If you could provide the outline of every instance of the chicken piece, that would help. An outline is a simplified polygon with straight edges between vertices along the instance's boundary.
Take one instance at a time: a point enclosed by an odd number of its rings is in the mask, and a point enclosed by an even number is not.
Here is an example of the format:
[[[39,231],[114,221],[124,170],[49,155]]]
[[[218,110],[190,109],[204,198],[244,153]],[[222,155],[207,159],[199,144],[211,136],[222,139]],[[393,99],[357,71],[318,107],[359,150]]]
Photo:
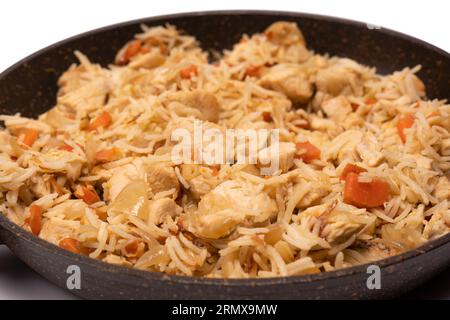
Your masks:
[[[423,97],[425,97],[425,86],[423,83],[416,75],[412,74],[409,74],[405,77],[404,81],[406,94],[410,97],[411,101],[417,101],[419,100]]]
[[[268,27],[264,33],[267,39],[278,47],[275,54],[276,60],[281,63],[301,63],[307,60],[311,57],[311,53],[307,50],[305,41],[302,33],[296,23],[281,21],[274,23]]]
[[[113,173],[111,177],[107,182],[103,184],[104,194],[104,198],[109,201],[113,201],[126,186],[131,182],[143,178],[143,172],[141,163],[133,162],[133,163],[122,166],[114,169]]]
[[[247,219],[251,219],[254,222],[262,222],[267,220],[277,208],[274,202],[264,193],[259,191],[255,191],[253,187],[243,185],[236,181],[230,180],[220,184],[214,189],[203,197],[199,203],[197,212],[185,217],[186,224],[186,228],[191,232],[199,237],[217,239],[224,237],[230,234],[236,226],[242,223]]]
[[[313,115],[310,116],[310,125],[311,129],[319,131],[329,132],[331,131],[335,131],[337,127],[333,120],[329,120],[331,119],[322,118],[313,114]]]
[[[298,43],[305,45],[305,41],[302,33],[298,27],[296,23],[283,21],[279,21],[272,24],[265,30],[264,34],[268,40],[276,44],[281,45],[289,45],[293,44]]]
[[[261,78],[260,83],[263,87],[283,93],[289,99],[294,103],[305,103],[310,99],[313,93],[313,87],[311,82],[309,82],[301,68],[280,64],[270,69],[270,71]]]
[[[343,122],[348,116],[352,112],[352,108],[349,102],[345,96],[339,96],[334,98],[327,100],[322,103],[321,108],[329,118],[339,123]]]
[[[441,176],[438,181],[435,187],[434,194],[434,195],[437,199],[441,201],[450,200],[450,180],[449,178],[445,176]]]
[[[222,111],[221,107],[215,95],[211,93],[201,90],[197,90],[189,92],[181,91],[170,94],[167,98],[167,106],[172,102],[177,102],[182,104],[189,108],[192,108],[198,110],[198,117],[199,119],[216,123],[219,119],[220,112]]]
[[[324,186],[320,184],[316,184],[310,187],[309,188],[309,189],[296,205],[296,208],[301,208],[301,209],[310,207],[319,204],[321,199],[327,195],[328,193],[329,195],[329,190]],[[304,188],[305,182],[301,182],[294,185],[293,190],[293,194]]]
[[[330,244],[336,243],[340,243],[345,241],[369,224],[374,223],[375,219],[364,209],[356,209],[352,206],[341,203],[339,203],[331,210],[327,210],[319,217],[323,222],[323,227],[321,230],[321,237],[325,238]]]
[[[444,156],[450,156],[450,138],[446,138],[441,140],[441,154]],[[450,126],[449,126],[447,130],[450,130]],[[449,122],[450,124],[450,119]]]
[[[202,162],[206,164],[210,164],[225,163],[226,153],[219,150],[225,150],[226,139],[223,139],[223,146],[219,145],[220,137],[225,137],[225,129],[222,127],[212,122],[196,120],[191,118],[178,118],[167,125],[164,133],[167,137],[169,147],[171,147],[171,151],[173,156],[171,160],[177,165],[183,163]],[[196,131],[203,130],[203,137],[193,137]],[[198,138],[203,138],[201,148],[194,144]],[[221,154],[223,158],[218,158]],[[162,149],[161,147],[158,151]]]
[[[425,226],[423,232],[423,236],[428,240],[436,239],[437,238],[449,232],[450,230],[448,223],[450,222],[450,216],[449,214],[445,214],[441,212],[435,212],[431,218]]]
[[[64,150],[50,150],[49,152],[36,154],[31,160],[32,163],[37,167],[38,167],[38,171],[48,173],[56,172],[61,173],[65,173],[69,179],[76,180],[80,176],[82,167],[86,162],[85,158],[73,152],[69,152]]]
[[[54,216],[63,217],[68,220],[75,220],[83,218],[85,215],[85,211],[88,206],[84,201],[80,200],[74,200],[70,199],[63,202],[47,210],[46,215],[50,216]]]
[[[42,178],[29,181],[32,182],[27,186],[28,191],[31,191],[33,195],[39,198],[40,198],[51,193],[52,187],[51,183],[50,182],[50,176],[48,175],[43,175]]]
[[[211,191],[215,186],[215,185],[211,183],[208,179],[202,176],[198,176],[189,181],[190,187],[189,191],[192,196],[196,199],[199,199],[204,195]]]
[[[220,182],[218,177],[212,175],[212,170],[208,167],[199,165],[191,164],[182,164],[180,167],[181,174],[185,180],[189,182],[189,187],[188,191],[193,198],[199,200],[202,196],[206,194],[216,187]]]
[[[157,225],[162,224],[166,216],[170,216],[173,218],[181,214],[182,208],[177,205],[173,199],[167,198],[161,198],[163,199],[152,200],[149,205],[149,221]]]
[[[414,157],[418,167],[430,170],[432,167],[433,159],[420,155],[414,155]]]
[[[339,164],[344,160],[348,160],[352,162],[358,160],[358,155],[356,150],[356,146],[360,143],[363,137],[363,133],[359,130],[347,130],[337,136],[327,144],[322,153],[322,159],[327,160],[333,160],[337,159]]]
[[[145,221],[148,221],[149,211],[148,187],[144,179],[130,181],[127,185],[123,187],[119,194],[113,200],[108,207],[108,216],[113,217],[122,214],[136,216],[140,218]]]
[[[396,243],[400,246],[405,250],[412,249],[424,243],[426,241],[422,235],[423,220],[419,221],[412,221],[409,216],[408,219],[413,223],[403,225],[401,228],[396,228],[396,224],[386,224],[382,226],[381,231],[381,238],[390,242]]]
[[[294,158],[296,151],[295,143],[281,142],[273,145],[261,150],[258,154],[259,167],[270,167],[276,170],[280,169],[284,172],[286,172],[293,166],[294,162]]]
[[[174,169],[174,168],[160,164],[153,164],[146,167],[146,171],[147,175],[148,183],[153,193],[156,194],[160,192],[167,191],[172,189],[176,189],[174,197],[177,197],[180,187],[180,185]]]
[[[138,55],[129,63],[129,67],[136,69],[142,68],[149,69],[155,68],[160,66],[165,63],[165,58],[163,55],[156,51],[152,51],[142,55]]]
[[[110,75],[110,71],[102,68],[99,64],[93,64],[89,62],[88,58],[79,53],[75,53],[82,63],[80,66],[73,66],[60,77],[58,84],[60,88],[58,92],[57,103],[58,106],[67,108],[68,111],[80,113],[83,116],[104,106],[106,96],[110,93],[112,85]]]
[[[380,144],[374,135],[368,132],[367,132],[362,139],[360,143],[356,145],[356,150],[358,154],[365,164],[371,167],[375,167],[381,164],[381,162],[385,159],[383,153],[380,152]]]
[[[58,245],[60,240],[66,238],[76,238],[79,232],[80,228],[80,221],[70,220],[66,220],[62,218],[58,217],[51,217],[45,221],[42,227],[39,237],[52,243]]]
[[[69,114],[65,112],[60,107],[56,106],[45,113],[39,117],[40,120],[46,123],[55,129],[60,129],[58,130],[63,131],[69,127],[72,126],[76,125],[76,121],[69,118]]]
[[[295,63],[297,64],[305,62],[311,58],[312,54],[305,46],[304,44],[300,43],[296,43],[285,47],[281,48],[277,51],[276,58],[280,63]]]
[[[74,64],[65,72],[64,72],[58,80],[58,85],[60,88],[58,94],[62,95],[75,89],[79,87],[83,79],[83,75],[87,72],[85,67],[82,65],[78,65]]]
[[[343,95],[348,95],[352,94],[356,96],[363,96],[363,82],[360,75],[354,71],[348,69],[339,65],[335,65],[328,68],[323,69],[319,70],[316,76],[316,84],[317,90],[334,96]]]
[[[385,240],[377,238],[378,239],[369,240],[367,241],[357,240],[352,247],[352,249],[357,250],[363,257],[369,261],[375,261],[390,257],[401,253],[403,250],[400,246]]]

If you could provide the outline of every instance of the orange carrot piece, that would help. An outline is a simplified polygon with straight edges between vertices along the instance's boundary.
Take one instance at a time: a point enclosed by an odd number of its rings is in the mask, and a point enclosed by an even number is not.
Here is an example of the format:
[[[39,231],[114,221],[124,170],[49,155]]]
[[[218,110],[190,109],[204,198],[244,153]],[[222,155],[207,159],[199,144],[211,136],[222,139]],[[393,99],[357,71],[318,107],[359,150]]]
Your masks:
[[[413,126],[415,119],[414,115],[410,114],[399,119],[397,125],[397,130],[400,137],[403,143],[407,142],[406,141],[406,136],[403,130],[409,128],[410,128]]]
[[[63,150],[71,152],[72,150],[73,152],[73,147],[70,146],[65,143],[64,143],[58,147],[59,150]]]
[[[310,143],[311,142],[305,141],[307,142],[300,142],[296,144],[296,149],[302,153],[297,155],[297,158],[303,159],[304,163],[309,163],[313,161],[313,160],[320,159],[321,152],[320,151],[317,147]]]
[[[49,181],[54,190],[60,195],[64,194],[63,193],[63,189],[62,188],[57,182],[54,176],[52,176]]]
[[[106,221],[108,217],[107,212],[106,210],[102,210],[97,208],[95,209],[95,213],[100,220],[105,221]]]
[[[89,205],[93,204],[100,201],[100,198],[92,187],[84,186],[79,186],[74,193],[74,194],[77,198],[81,199],[86,203]]]
[[[344,197],[344,202],[361,208],[372,208],[381,206],[387,201],[390,189],[388,183],[383,181],[379,179],[373,179],[372,182],[366,183],[362,183],[358,181],[358,173],[350,172],[347,176],[345,180]]]
[[[432,112],[425,117],[428,118],[437,116],[441,116],[440,115],[439,111],[434,111]]]
[[[129,62],[131,58],[138,54],[142,49],[142,44],[141,40],[132,40],[128,45],[123,57],[123,60],[127,63]]]
[[[181,78],[186,79],[188,79],[198,74],[198,70],[196,66],[197,65],[190,64],[190,65],[180,71],[180,74]]]
[[[97,163],[105,163],[113,161],[115,159],[118,152],[119,151],[115,148],[113,148],[109,149],[103,150],[96,152],[94,157]]]
[[[33,129],[30,129],[26,128],[28,129],[23,129],[20,134],[23,135],[23,144],[30,148],[35,142],[38,136],[38,131],[37,131]]]
[[[367,105],[372,105],[376,103],[377,101],[375,98],[371,97],[370,97],[366,99],[365,102]]]
[[[43,211],[41,207],[36,205],[32,205],[29,209],[30,215],[28,221],[31,230],[34,235],[39,235],[39,234],[41,230],[42,217],[42,213]]]
[[[260,66],[256,66],[250,65],[252,66],[247,67],[245,73],[246,76],[257,77],[259,76],[260,70]]]
[[[138,249],[139,243],[141,243],[137,240],[133,240],[133,241],[126,245],[125,247],[125,251],[129,254],[136,254]]]
[[[367,170],[366,169],[353,164],[347,164],[343,171],[342,172],[340,178],[340,180],[345,180],[348,174],[352,172],[358,174],[363,172],[367,172]]]
[[[105,128],[109,126],[111,124],[112,120],[111,116],[110,115],[107,111],[103,111],[93,122],[92,121],[89,125],[88,129],[91,131],[96,130],[101,127]]]
[[[76,239],[70,238],[63,238],[59,243],[59,247],[68,251],[78,254],[80,254],[79,243]]]

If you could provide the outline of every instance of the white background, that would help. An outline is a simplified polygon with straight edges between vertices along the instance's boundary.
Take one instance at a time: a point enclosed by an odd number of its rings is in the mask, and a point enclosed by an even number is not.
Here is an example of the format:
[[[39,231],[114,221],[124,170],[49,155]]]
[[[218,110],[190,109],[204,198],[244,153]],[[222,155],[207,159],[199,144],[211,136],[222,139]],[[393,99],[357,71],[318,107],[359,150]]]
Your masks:
[[[44,0],[34,1],[16,0],[12,1],[2,0],[0,11],[0,34],[1,38],[0,55],[0,72],[22,58],[50,44],[85,31],[115,23],[144,17],[190,11],[230,9],[257,9],[266,10],[297,11],[335,16],[362,21],[392,29],[417,37],[450,52],[450,37],[449,2],[444,0],[373,0],[369,1],[355,0],[305,0],[301,1],[273,0],[269,1],[265,0],[248,1],[240,0],[210,1],[202,0],[155,0],[88,0],[66,1]],[[41,298],[45,299],[64,298],[71,298],[72,296],[48,283],[27,268],[13,256],[6,248],[0,247],[0,299],[21,299]],[[450,271],[417,292],[415,296],[450,298],[450,293],[446,291],[447,282],[450,285]]]

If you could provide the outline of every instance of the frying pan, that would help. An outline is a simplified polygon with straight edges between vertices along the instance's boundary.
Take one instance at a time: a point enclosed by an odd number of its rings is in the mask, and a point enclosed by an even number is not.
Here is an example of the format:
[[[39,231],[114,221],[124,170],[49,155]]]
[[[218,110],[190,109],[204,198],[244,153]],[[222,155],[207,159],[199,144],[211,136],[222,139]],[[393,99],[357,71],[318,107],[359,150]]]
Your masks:
[[[113,61],[115,52],[139,31],[141,22],[151,26],[169,23],[197,37],[204,49],[220,51],[237,43],[243,33],[250,34],[264,30],[270,23],[280,20],[296,21],[305,35],[309,48],[316,52],[348,57],[366,65],[376,66],[379,73],[389,73],[407,66],[423,65],[419,75],[426,85],[428,98],[448,98],[450,85],[450,54],[420,40],[390,30],[368,28],[367,24],[334,18],[300,13],[257,11],[219,11],[189,13],[156,17],[123,23],[92,31],[55,44],[28,57],[11,67],[0,75],[0,113],[7,114],[21,113],[26,116],[34,117],[52,107],[56,101],[57,79],[76,60],[72,52],[79,49],[92,60],[105,66]],[[15,255],[40,274],[60,287],[67,288],[68,266],[79,266],[81,273],[81,288],[73,290],[74,294],[85,298],[96,299],[108,298],[113,299],[335,299],[392,298],[408,291],[445,269],[450,263],[450,234],[400,255],[376,262],[381,271],[381,289],[369,289],[367,285],[369,274],[365,265],[319,274],[279,278],[232,280],[196,278],[135,270],[109,264],[65,251],[23,230],[0,214],[0,242],[9,247]]]

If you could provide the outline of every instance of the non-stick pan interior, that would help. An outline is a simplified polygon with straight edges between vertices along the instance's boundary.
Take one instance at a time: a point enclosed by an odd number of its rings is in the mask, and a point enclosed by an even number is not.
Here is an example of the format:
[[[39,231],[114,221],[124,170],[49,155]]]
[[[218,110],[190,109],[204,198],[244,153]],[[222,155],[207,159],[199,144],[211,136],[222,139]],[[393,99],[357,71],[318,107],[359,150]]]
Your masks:
[[[450,84],[450,65],[441,51],[418,40],[407,38],[392,31],[373,29],[362,23],[343,21],[338,19],[291,13],[261,12],[255,13],[233,12],[235,13],[219,12],[206,14],[177,15],[159,18],[150,18],[146,20],[109,27],[85,34],[62,42],[45,49],[15,66],[0,79],[0,113],[7,114],[20,113],[27,116],[36,116],[53,106],[55,101],[57,79],[76,59],[72,52],[78,50],[84,53],[94,62],[100,63],[105,66],[112,62],[118,49],[136,33],[140,31],[140,24],[155,25],[169,23],[197,37],[204,49],[219,51],[229,48],[240,39],[243,33],[250,34],[264,30],[270,23],[279,20],[291,20],[298,23],[306,38],[308,47],[319,53],[349,57],[369,66],[375,66],[379,72],[385,73],[420,64],[423,68],[419,75],[426,83],[428,96],[432,98],[446,98]]]

